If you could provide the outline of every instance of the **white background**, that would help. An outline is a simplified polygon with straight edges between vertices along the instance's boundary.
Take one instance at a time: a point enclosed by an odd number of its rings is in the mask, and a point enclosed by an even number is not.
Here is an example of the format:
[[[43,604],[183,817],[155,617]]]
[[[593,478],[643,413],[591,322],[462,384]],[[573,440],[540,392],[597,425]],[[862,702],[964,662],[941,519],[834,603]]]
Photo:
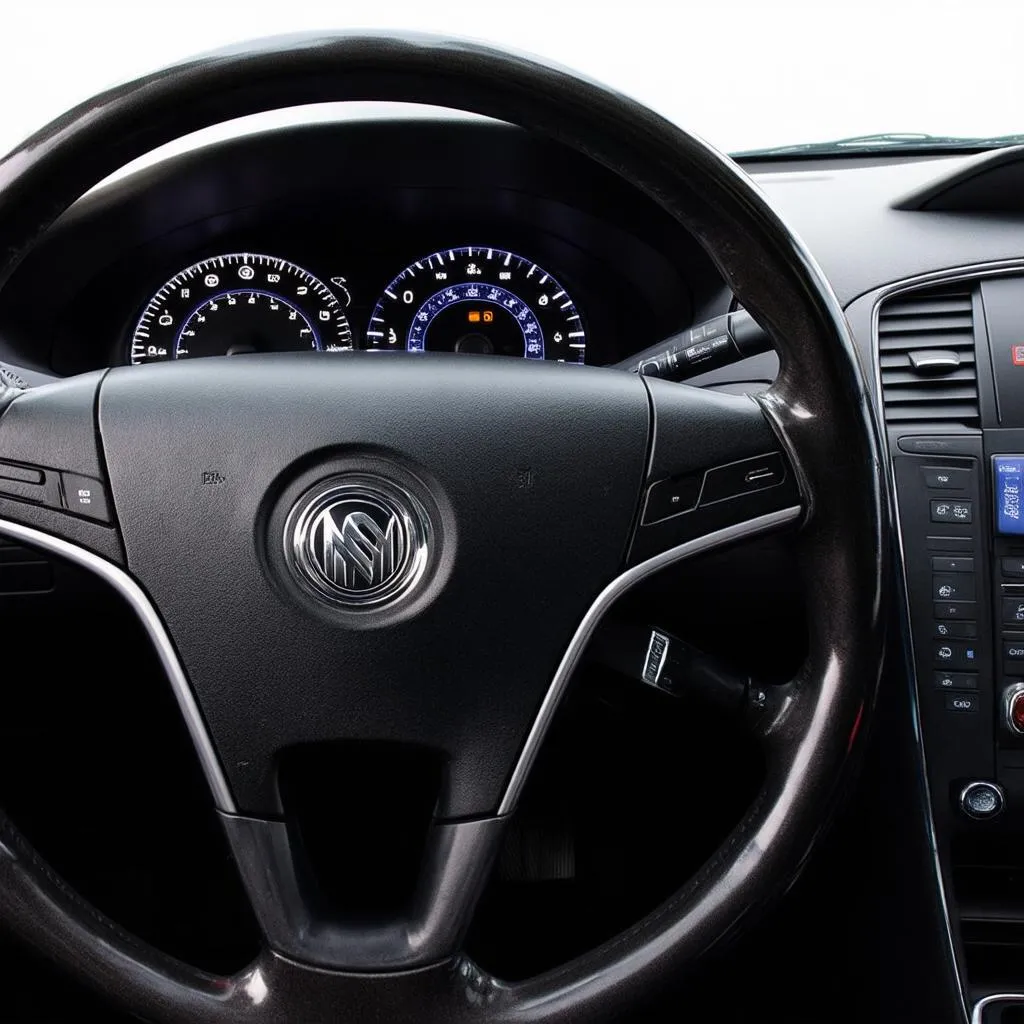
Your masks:
[[[121,0],[8,0],[0,5],[0,152],[4,152],[60,112],[110,85],[209,49],[254,37],[312,29],[351,28],[404,28],[481,38],[545,55],[628,92],[726,151],[884,131],[913,131],[976,135],[1024,131],[1024,0],[887,0],[707,0],[703,2],[511,0],[203,0]]]

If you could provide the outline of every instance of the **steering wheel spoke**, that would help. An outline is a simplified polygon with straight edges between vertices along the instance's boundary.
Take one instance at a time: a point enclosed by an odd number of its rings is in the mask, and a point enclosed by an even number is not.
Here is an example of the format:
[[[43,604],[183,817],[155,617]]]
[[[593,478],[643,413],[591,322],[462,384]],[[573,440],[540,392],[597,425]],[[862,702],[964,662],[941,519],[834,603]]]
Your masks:
[[[367,972],[409,970],[445,961],[457,954],[498,850],[505,819],[494,817],[473,821],[434,823],[428,832],[417,885],[406,911],[383,918],[360,919],[327,909],[318,898],[303,858],[301,843],[285,822],[220,815],[245,888],[270,949],[297,962],[337,970]]]
[[[714,392],[644,377],[650,390],[654,420],[654,432],[645,497],[628,559],[632,566],[687,545],[683,553],[713,547],[735,538],[766,532],[803,516],[801,495],[794,469],[778,435],[754,398]]]

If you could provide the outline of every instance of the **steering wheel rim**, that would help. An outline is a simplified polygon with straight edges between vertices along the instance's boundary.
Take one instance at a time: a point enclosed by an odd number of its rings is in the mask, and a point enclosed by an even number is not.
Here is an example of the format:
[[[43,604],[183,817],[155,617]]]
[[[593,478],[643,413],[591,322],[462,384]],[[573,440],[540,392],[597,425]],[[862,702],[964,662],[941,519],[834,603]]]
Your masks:
[[[282,106],[337,100],[399,100],[455,107],[521,125],[577,149],[629,180],[694,234],[709,252],[737,296],[770,332],[780,352],[780,377],[758,401],[757,412],[787,454],[804,502],[799,557],[812,612],[809,658],[798,677],[756,714],[758,733],[769,753],[769,777],[761,798],[697,876],[633,928],[564,967],[509,986],[485,974],[461,954],[372,973],[334,972],[304,963],[278,944],[236,978],[211,978],[143,946],[87,906],[54,875],[3,817],[0,856],[0,907],[9,927],[86,980],[150,1019],[217,1021],[326,1018],[339,1005],[367,1018],[422,1019],[432,1006],[438,1019],[561,1021],[610,1017],[712,945],[788,883],[812,847],[841,779],[859,724],[872,703],[884,649],[887,511],[877,424],[842,311],[816,264],[745,175],[724,156],[634,102],[544,62],[476,45],[421,36],[313,36],[263,41],[182,64],[98,96],[55,121],[0,162],[0,231],[5,253],[0,282],[5,282],[48,225],[97,180],[158,145],[213,123]],[[4,443],[23,438],[34,415],[49,419],[55,407],[40,392],[36,415],[22,398],[11,404],[0,422],[0,458],[24,458]],[[677,409],[675,385],[647,384],[660,427],[704,422]],[[20,519],[24,539],[68,535],[58,514],[28,510]],[[109,539],[78,530],[73,543],[120,562]],[[111,373],[101,409],[111,408],[134,387]],[[704,533],[694,552],[734,539],[739,532]],[[572,665],[545,692],[547,704],[556,705]],[[124,483],[107,450],[119,510]],[[95,374],[87,383],[90,414],[101,384]],[[100,429],[108,437],[118,432],[113,412]],[[515,799],[501,801],[497,820],[514,807]],[[14,534],[19,513],[4,512]],[[53,457],[24,460],[54,466]],[[127,568],[134,574],[130,539]],[[473,384],[469,368],[458,379]]]

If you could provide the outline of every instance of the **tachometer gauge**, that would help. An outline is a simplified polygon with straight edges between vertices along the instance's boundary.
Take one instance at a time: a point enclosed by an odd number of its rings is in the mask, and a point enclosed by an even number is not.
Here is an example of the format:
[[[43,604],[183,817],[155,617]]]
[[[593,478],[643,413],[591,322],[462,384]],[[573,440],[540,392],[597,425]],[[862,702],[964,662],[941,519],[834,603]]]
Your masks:
[[[132,364],[173,359],[267,351],[314,350],[340,351],[352,349],[352,334],[343,306],[329,288],[307,270],[278,257],[248,253],[234,253],[209,258],[189,266],[167,281],[147,304],[135,328],[128,355]]]
[[[439,251],[414,262],[389,283],[371,316],[366,338],[367,349],[417,352],[440,351],[492,354],[577,363],[585,363],[586,333],[578,308],[566,291],[547,271],[522,256],[497,248],[468,246]]]

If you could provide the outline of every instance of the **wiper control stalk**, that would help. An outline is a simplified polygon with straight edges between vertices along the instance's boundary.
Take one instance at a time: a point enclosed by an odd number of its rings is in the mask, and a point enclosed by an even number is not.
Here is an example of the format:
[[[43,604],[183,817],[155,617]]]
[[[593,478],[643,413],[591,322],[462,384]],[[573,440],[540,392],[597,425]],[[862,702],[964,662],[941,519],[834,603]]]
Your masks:
[[[767,332],[743,309],[706,321],[643,351],[618,364],[619,368],[645,375],[676,381],[682,381],[700,374],[770,350],[772,346]]]

